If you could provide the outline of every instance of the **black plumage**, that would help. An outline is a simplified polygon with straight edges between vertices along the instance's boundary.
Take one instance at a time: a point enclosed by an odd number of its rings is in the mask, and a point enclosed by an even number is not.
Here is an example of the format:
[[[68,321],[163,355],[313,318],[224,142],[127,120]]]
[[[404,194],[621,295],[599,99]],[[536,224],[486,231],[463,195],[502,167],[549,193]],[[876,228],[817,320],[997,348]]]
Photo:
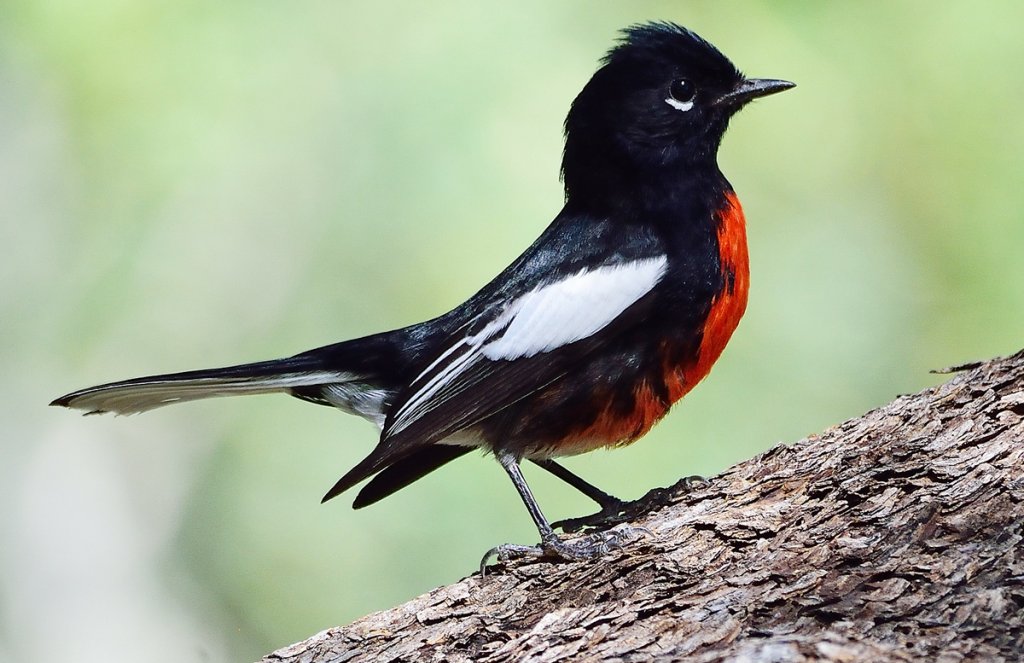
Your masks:
[[[732,115],[749,100],[793,87],[785,81],[748,79],[710,43],[674,23],[652,23],[628,28],[572,104],[567,117],[561,173],[565,188],[564,206],[544,232],[520,257],[466,302],[433,320],[268,362],[116,382],[71,393],[52,403],[89,411],[139,412],[170,403],[211,396],[278,391],[364,416],[382,428],[377,447],[326,494],[325,501],[372,477],[354,502],[357,507],[373,503],[477,447],[493,452],[508,472],[538,526],[545,552],[581,556],[586,550],[560,542],[535,503],[518,470],[518,461],[529,458],[586,492],[608,510],[620,503],[554,464],[550,458],[628,442],[644,434],[708,370],[735,327],[746,303],[746,252],[742,212],[717,164],[717,149]]]

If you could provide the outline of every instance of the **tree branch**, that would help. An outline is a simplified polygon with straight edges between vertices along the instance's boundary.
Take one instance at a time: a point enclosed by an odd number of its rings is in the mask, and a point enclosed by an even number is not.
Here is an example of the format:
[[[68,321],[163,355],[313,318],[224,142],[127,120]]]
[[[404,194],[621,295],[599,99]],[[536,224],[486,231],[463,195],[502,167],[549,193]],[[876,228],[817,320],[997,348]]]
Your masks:
[[[632,505],[633,521],[654,534],[599,561],[575,563],[519,562],[494,568],[484,580],[477,574],[391,609],[327,631],[268,655],[263,662],[378,661],[526,661],[679,659],[706,661],[742,658],[749,661],[858,660],[1018,660],[1024,648],[1024,353],[982,364],[940,386],[894,402],[790,446],[781,445],[714,478],[656,490]]]

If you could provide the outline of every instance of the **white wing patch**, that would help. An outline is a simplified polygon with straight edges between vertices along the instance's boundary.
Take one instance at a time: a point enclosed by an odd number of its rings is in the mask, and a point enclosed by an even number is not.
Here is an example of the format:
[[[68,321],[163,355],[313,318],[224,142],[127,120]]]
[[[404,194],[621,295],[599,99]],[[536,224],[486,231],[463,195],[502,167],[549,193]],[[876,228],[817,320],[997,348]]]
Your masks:
[[[456,382],[459,375],[481,360],[507,361],[534,356],[583,339],[596,334],[655,287],[664,275],[667,264],[666,255],[582,271],[558,281],[540,286],[511,302],[503,312],[479,332],[455,343],[414,380],[413,384],[422,383],[397,414],[391,433],[399,432],[432,408],[432,400]]]
[[[535,355],[589,337],[602,329],[653,288],[663,276],[667,261],[665,255],[654,258],[589,270],[583,270],[563,280],[535,289],[513,302],[514,316],[504,333],[498,338],[483,345],[480,352],[491,360],[511,360]]]

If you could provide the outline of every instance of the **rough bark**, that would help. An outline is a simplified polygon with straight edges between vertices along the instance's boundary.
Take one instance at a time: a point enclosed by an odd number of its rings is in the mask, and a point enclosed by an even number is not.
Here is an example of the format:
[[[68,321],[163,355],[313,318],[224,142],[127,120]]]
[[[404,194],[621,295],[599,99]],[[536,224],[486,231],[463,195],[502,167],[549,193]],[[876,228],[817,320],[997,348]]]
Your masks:
[[[477,574],[391,609],[327,631],[266,656],[265,662],[664,660],[814,661],[893,660],[897,661],[1022,660],[1024,648],[1024,350],[1014,356],[971,367],[941,386],[910,396],[791,445],[780,445],[709,480],[656,490],[634,504],[635,521],[653,534],[597,562],[560,563],[521,561],[492,568],[484,580]]]

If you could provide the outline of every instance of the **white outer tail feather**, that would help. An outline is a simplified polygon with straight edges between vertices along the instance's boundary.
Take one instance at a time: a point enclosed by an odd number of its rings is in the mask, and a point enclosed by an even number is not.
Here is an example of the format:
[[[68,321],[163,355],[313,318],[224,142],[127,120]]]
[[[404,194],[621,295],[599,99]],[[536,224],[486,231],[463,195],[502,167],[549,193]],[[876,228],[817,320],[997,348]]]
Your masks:
[[[353,374],[333,371],[290,372],[273,376],[239,377],[144,378],[89,388],[65,396],[52,403],[85,411],[89,414],[110,412],[121,415],[137,414],[170,404],[216,397],[283,392],[295,387],[314,386],[348,381],[356,378]]]

